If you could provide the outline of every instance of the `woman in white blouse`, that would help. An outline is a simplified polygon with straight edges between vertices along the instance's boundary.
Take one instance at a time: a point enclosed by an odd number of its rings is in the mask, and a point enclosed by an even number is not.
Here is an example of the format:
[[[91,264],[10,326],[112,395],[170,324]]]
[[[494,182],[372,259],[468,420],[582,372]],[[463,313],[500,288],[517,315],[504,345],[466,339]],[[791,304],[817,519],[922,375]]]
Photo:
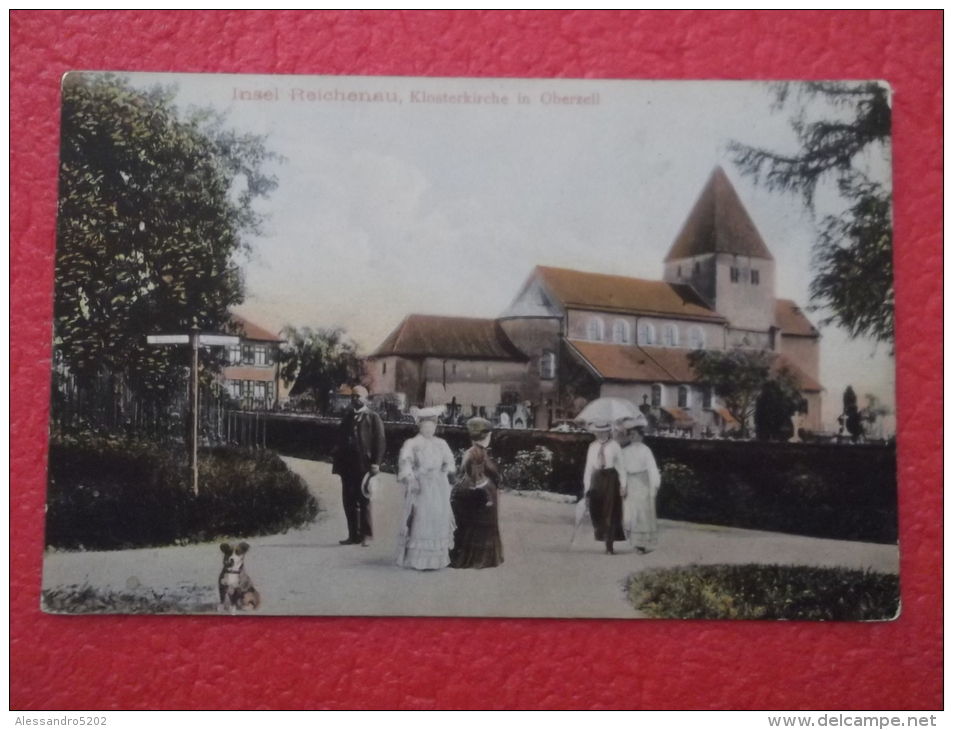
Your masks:
[[[611,438],[612,425],[608,422],[590,422],[588,428],[596,437],[588,450],[584,478],[584,489],[594,530],[596,541],[605,542],[607,554],[614,554],[613,542],[627,539],[623,528],[623,499],[626,494],[626,474],[620,445]]]
[[[622,458],[627,476],[626,480],[627,492],[624,499],[623,521],[626,534],[639,553],[651,552],[657,547],[658,535],[656,509],[656,498],[660,484],[660,474],[651,450],[642,442],[647,422],[644,416],[640,415],[638,417],[624,420],[621,425]]]

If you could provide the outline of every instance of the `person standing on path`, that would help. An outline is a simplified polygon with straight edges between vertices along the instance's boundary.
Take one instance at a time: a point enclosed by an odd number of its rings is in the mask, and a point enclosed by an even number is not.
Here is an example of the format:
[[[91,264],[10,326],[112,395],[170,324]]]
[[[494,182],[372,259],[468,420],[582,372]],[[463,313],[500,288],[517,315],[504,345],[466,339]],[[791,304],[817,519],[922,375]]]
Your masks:
[[[493,424],[486,419],[477,417],[469,420],[467,426],[472,442],[471,448],[464,454],[458,473],[459,479],[451,494],[451,503],[456,524],[453,548],[450,553],[451,566],[455,568],[493,568],[503,563],[503,548],[499,531],[498,516],[500,477],[499,469],[489,454],[489,445]]]
[[[606,544],[606,554],[614,554],[613,542],[626,540],[623,526],[623,506],[622,501],[626,495],[626,473],[623,463],[621,446],[611,438],[612,424],[608,422],[593,422],[588,424],[589,429],[597,438],[589,446],[584,474],[584,498],[587,500],[596,540]]]
[[[627,475],[627,493],[624,500],[623,519],[625,532],[637,551],[644,554],[657,548],[658,536],[656,505],[656,499],[661,480],[660,475],[654,456],[648,446],[643,443],[644,433],[648,423],[642,414],[634,418],[623,419],[621,439],[623,461]]]
[[[363,493],[362,486],[367,475],[378,475],[385,452],[386,444],[383,422],[379,415],[370,409],[368,390],[359,384],[352,389],[351,404],[342,418],[338,445],[334,454],[332,473],[339,475],[342,481],[342,496],[348,531],[348,537],[339,543],[343,545],[359,544],[368,546],[373,535],[370,506],[370,499]]]
[[[453,545],[455,524],[451,504],[450,476],[456,472],[454,456],[447,442],[435,436],[438,419],[445,409],[441,406],[423,409],[411,408],[411,414],[419,426],[419,434],[407,440],[401,448],[398,466],[398,482],[404,486],[405,494],[396,553],[397,566],[421,570],[436,570],[450,565],[449,553]]]

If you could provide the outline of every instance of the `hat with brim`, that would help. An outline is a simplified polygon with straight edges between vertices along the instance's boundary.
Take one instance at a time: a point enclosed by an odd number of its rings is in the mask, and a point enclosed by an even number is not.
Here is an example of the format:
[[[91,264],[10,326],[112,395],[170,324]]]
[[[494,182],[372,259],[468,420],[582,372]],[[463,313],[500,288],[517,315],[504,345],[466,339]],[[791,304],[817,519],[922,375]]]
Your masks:
[[[428,420],[437,421],[440,416],[445,412],[445,406],[433,406],[435,407],[421,408],[411,407],[410,414],[414,419],[416,423]]]
[[[472,439],[480,439],[493,430],[493,423],[486,419],[481,417],[475,417],[468,420],[466,424],[466,427]]]
[[[585,425],[588,431],[595,433],[607,432],[612,430],[612,423],[606,420],[596,420],[594,421],[590,421]]]
[[[363,481],[361,489],[362,489],[362,493],[366,498],[370,499],[375,495],[379,488],[380,484],[378,477],[370,473],[368,473]]]
[[[619,422],[620,427],[627,431],[635,429],[645,430],[648,426],[648,422],[645,416],[641,414],[634,417],[626,417]]]

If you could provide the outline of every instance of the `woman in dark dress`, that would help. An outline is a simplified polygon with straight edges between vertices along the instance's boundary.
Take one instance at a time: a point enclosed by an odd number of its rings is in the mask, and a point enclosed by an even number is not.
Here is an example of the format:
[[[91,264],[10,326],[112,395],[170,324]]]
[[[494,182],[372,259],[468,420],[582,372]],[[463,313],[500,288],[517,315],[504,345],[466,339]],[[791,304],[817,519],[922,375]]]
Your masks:
[[[627,478],[621,446],[611,438],[612,424],[608,422],[590,422],[587,427],[595,436],[595,440],[589,446],[584,474],[584,498],[587,500],[596,540],[605,543],[607,554],[614,554],[614,541],[624,541],[626,537],[623,526],[623,500],[627,494],[626,486]]]
[[[499,531],[498,516],[500,477],[498,467],[487,452],[493,424],[482,418],[474,418],[466,422],[473,446],[464,454],[458,473],[459,479],[451,494],[451,503],[456,523],[453,548],[450,554],[451,566],[455,568],[484,568],[495,567],[503,563],[503,549]]]

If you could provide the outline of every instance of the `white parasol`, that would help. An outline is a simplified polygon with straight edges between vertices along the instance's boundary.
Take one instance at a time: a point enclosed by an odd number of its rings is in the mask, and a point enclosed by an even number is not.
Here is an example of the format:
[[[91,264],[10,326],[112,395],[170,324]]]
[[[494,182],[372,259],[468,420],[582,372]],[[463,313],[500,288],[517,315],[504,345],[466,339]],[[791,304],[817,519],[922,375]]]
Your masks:
[[[585,496],[576,504],[575,511],[575,523],[570,542],[570,547],[572,546],[579,528],[589,511],[588,508],[588,501]]]
[[[602,397],[592,401],[586,405],[574,420],[587,424],[594,422],[607,422],[613,424],[627,418],[636,418],[641,414],[633,403],[625,399],[613,397]]]

